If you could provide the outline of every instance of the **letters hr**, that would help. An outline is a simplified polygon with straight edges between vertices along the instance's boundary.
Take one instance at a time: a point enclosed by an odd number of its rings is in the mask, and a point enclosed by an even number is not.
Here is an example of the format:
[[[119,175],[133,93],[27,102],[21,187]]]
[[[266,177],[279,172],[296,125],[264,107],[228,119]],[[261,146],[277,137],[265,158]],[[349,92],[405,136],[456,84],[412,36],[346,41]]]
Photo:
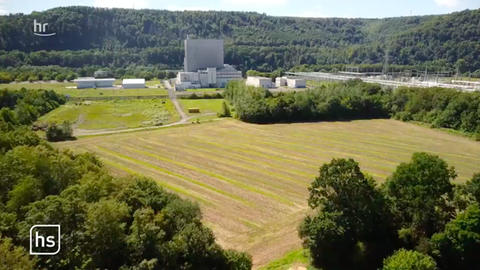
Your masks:
[[[46,32],[46,27],[48,24],[49,23],[40,24],[42,23],[37,23],[36,18],[34,21],[34,32],[41,32],[42,33]],[[37,25],[39,29],[38,31],[37,30]]]

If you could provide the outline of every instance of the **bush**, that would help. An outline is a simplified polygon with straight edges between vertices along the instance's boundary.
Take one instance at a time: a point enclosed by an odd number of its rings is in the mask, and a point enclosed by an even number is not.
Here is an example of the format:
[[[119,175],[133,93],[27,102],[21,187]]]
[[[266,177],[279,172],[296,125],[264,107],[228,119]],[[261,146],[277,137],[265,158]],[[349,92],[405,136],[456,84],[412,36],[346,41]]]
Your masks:
[[[9,83],[13,81],[13,77],[10,74],[6,72],[0,72],[0,84],[4,83],[6,83],[4,84]]]
[[[22,73],[22,74],[17,75],[15,79],[18,83],[19,82],[27,81],[27,77],[28,79],[27,75]]]
[[[170,71],[166,74],[166,78],[169,79],[171,79],[176,77],[175,73],[171,71]]]
[[[224,101],[222,104],[222,111],[216,115],[219,117],[231,117],[231,113],[229,108],[226,102]]]
[[[55,79],[57,82],[61,82],[65,81],[67,76],[64,74],[60,74],[56,76]]]
[[[73,131],[72,130],[71,125],[68,121],[64,121],[59,127],[56,123],[51,123],[47,128],[46,133],[46,137],[48,141],[53,142],[67,140],[72,138]]]
[[[71,73],[66,76],[66,80],[70,82],[71,81],[75,80],[77,77],[77,75],[72,73]]]
[[[416,251],[408,251],[402,248],[389,258],[385,259],[384,264],[383,270],[435,270],[437,269],[435,261],[430,256],[420,253]]]
[[[32,75],[28,77],[28,81],[31,82],[37,81],[40,79],[36,76]]]

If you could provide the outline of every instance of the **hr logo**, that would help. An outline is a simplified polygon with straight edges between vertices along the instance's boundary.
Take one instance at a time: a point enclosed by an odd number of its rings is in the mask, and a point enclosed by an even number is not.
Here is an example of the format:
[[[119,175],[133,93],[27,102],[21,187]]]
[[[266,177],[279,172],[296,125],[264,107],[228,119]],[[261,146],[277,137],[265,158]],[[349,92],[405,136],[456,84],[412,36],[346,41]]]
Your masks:
[[[47,29],[48,23],[37,23],[36,18],[34,21],[34,35],[43,37],[47,37],[52,36],[57,34],[55,33],[45,33]],[[37,28],[38,26],[38,30]]]
[[[30,255],[55,255],[59,253],[61,248],[61,243],[60,238],[61,232],[60,225],[33,225],[30,230]]]

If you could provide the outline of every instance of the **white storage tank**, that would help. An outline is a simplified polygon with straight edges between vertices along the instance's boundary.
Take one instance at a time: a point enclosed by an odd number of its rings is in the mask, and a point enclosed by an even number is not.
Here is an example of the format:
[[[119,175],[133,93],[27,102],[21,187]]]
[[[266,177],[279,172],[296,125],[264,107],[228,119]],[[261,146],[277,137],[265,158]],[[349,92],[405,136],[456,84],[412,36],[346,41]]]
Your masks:
[[[145,79],[124,79],[122,83],[123,90],[124,89],[130,89],[145,88]]]

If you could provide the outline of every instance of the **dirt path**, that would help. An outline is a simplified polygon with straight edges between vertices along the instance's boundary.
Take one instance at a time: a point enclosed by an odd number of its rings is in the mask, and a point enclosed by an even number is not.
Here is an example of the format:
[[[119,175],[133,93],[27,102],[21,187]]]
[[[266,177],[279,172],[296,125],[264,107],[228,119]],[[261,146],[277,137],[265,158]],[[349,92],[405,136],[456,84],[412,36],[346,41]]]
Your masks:
[[[181,117],[181,120],[177,122],[161,126],[153,126],[147,127],[116,130],[103,129],[97,130],[92,130],[80,129],[74,128],[74,136],[91,136],[112,134],[130,132],[148,130],[163,128],[179,125],[186,124],[190,120],[198,117],[203,116],[213,115],[217,113],[210,113],[202,114],[198,116],[194,116],[188,117],[183,110],[178,101],[174,90],[168,80],[164,80],[163,83],[169,93],[169,97],[175,106],[176,109]]]
[[[164,84],[169,93],[169,97],[175,106],[181,117],[180,123],[185,123],[188,121],[188,117],[187,116],[181,107],[176,97],[175,91],[171,85],[168,80],[164,80]]]
[[[153,126],[138,128],[125,129],[117,130],[110,130],[106,129],[94,130],[78,129],[74,129],[74,136],[78,137],[81,136],[91,136],[104,135],[122,133],[138,131],[152,130],[156,129],[165,128],[178,125],[187,124],[189,120],[200,117],[201,116],[216,115],[216,113],[205,113],[207,114],[197,115],[185,118],[177,122],[165,125],[159,126]],[[217,121],[223,119],[212,119],[212,121]]]

